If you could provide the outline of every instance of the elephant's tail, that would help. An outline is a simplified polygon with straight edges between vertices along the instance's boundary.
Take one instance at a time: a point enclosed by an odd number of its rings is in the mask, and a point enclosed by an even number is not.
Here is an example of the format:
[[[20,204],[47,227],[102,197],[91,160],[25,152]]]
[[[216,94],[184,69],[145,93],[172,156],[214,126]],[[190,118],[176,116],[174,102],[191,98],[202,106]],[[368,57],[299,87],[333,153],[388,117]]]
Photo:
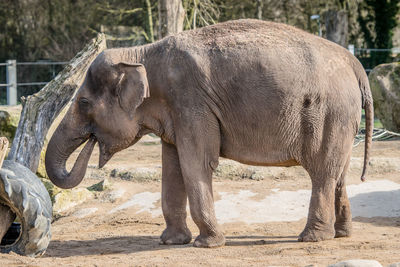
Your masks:
[[[372,147],[372,139],[374,123],[374,114],[372,94],[370,88],[369,81],[364,69],[358,61],[355,69],[355,73],[359,81],[359,87],[361,91],[362,101],[362,107],[365,111],[365,142],[364,161],[361,179],[364,182],[366,178],[367,168],[369,164],[371,145]]]

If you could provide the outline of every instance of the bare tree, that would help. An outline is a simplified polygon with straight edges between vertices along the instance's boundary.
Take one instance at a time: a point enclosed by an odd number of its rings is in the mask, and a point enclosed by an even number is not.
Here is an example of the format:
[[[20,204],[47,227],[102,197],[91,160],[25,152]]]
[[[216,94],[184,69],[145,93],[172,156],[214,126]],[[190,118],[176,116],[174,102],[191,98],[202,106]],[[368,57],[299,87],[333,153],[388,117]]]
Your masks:
[[[328,11],[324,13],[325,21],[326,33],[326,37],[327,39],[336,43],[344,47],[348,46],[347,45],[348,33],[348,15],[346,11],[342,10],[338,11],[334,10],[328,10]]]
[[[183,27],[185,12],[181,0],[158,0],[159,22],[159,37],[160,39],[166,36],[183,31]]]
[[[185,18],[184,29],[186,30],[211,25],[217,23],[219,19],[220,14],[219,5],[224,5],[221,3],[218,4],[215,0],[184,0],[183,2],[184,8],[187,12],[187,16]]]
[[[260,20],[264,19],[263,18],[263,11],[264,1],[262,0],[257,0],[257,18]]]
[[[151,4],[150,0],[145,0],[146,12],[146,26],[147,40],[150,42],[154,42],[153,22],[152,15]]]

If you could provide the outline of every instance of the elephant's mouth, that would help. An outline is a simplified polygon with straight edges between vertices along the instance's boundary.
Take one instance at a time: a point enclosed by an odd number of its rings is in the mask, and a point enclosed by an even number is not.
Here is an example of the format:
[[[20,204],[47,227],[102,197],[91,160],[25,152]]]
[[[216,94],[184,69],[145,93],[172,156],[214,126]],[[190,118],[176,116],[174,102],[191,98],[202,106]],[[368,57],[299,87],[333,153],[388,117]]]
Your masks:
[[[100,141],[96,138],[97,141],[99,146],[99,160],[98,167],[100,168],[104,167],[105,164],[110,160],[114,153],[111,153],[104,142]]]
[[[111,159],[114,154],[124,149],[133,145],[139,141],[141,138],[143,136],[138,134],[132,141],[121,142],[117,144],[111,145],[108,144],[95,136],[94,137],[96,140],[99,146],[99,165],[98,163],[99,168],[101,168]]]

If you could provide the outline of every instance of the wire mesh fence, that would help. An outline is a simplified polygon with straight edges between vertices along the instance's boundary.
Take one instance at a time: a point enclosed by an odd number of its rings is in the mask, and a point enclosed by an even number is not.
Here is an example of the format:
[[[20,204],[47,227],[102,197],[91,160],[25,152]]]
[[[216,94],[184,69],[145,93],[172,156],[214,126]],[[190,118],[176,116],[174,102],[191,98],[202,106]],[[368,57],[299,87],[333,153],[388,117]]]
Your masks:
[[[37,92],[58,74],[68,62],[36,61],[38,62],[15,62],[15,70],[11,69],[14,61],[10,60],[5,63],[0,63],[0,105],[11,104],[18,104],[22,96],[26,96],[31,95]],[[13,90],[15,90],[14,100],[9,98]],[[15,78],[11,80],[10,75],[14,75]]]
[[[354,52],[353,54],[357,57],[364,67],[367,73],[368,73],[376,66],[380,64],[387,63],[396,62],[400,61],[400,48],[398,47],[396,48],[387,49],[371,48],[354,48]]]

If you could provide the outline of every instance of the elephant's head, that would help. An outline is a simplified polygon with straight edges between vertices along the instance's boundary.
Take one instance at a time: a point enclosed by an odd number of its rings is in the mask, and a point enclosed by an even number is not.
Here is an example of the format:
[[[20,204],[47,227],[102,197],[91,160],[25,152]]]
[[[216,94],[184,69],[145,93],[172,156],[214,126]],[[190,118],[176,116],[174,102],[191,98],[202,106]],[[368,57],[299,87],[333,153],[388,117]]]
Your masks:
[[[48,145],[45,161],[47,174],[54,184],[62,188],[73,188],[81,182],[85,174],[88,162],[94,146],[97,141],[100,149],[99,167],[103,167],[113,154],[133,144],[139,139],[140,119],[137,110],[145,98],[149,96],[149,88],[145,69],[142,64],[121,62],[105,51],[97,57],[88,70],[83,84],[77,93],[72,105],[53,135]],[[69,156],[81,145],[87,142],[77,159],[71,171],[66,171],[66,162]]]

